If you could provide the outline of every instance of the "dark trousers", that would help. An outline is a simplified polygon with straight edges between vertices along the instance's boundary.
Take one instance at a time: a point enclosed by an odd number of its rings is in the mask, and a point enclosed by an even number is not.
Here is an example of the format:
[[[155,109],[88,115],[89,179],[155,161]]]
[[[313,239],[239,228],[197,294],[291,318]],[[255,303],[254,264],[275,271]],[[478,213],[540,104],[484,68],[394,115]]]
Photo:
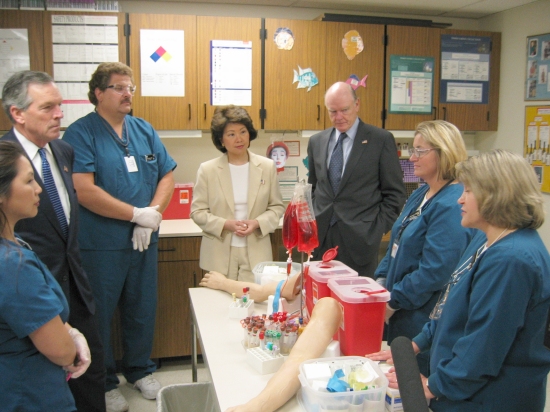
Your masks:
[[[69,386],[74,397],[78,412],[106,412],[105,397],[105,381],[106,373],[104,363],[104,355],[103,346],[100,337],[96,317],[90,313],[81,298],[73,282],[70,282],[70,300],[69,305],[70,309],[69,324],[73,327],[77,328],[86,338],[91,354],[91,363],[86,373],[76,379],[69,379]]]
[[[346,247],[339,229],[339,227],[342,223],[338,221],[334,225],[330,226],[323,242],[313,253],[313,260],[321,260],[324,253],[329,249],[338,246],[338,256],[334,259],[343,263],[352,269],[358,272],[359,276],[364,276],[373,278],[376,269],[378,265],[378,256],[380,245],[380,240],[374,244],[367,247],[364,251],[364,253],[372,258],[364,265],[357,264],[355,260],[359,258],[353,256]]]

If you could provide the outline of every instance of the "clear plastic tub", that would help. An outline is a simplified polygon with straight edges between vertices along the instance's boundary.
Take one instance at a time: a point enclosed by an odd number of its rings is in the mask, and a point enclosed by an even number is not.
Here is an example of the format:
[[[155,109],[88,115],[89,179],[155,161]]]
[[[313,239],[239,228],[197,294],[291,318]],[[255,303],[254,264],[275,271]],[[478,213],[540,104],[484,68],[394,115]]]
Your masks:
[[[363,357],[347,356],[349,357],[327,358],[314,359],[303,362],[300,366],[300,373],[299,378],[302,386],[297,395],[298,401],[304,410],[311,412],[345,411],[352,412],[384,412],[385,408],[385,397],[388,384],[388,380],[375,362]],[[378,375],[375,381],[376,388],[365,390],[333,393],[315,389],[316,379],[307,379],[304,369],[304,365],[313,363],[329,365],[331,373],[338,369],[342,369],[347,365],[353,365],[369,363]]]
[[[254,274],[255,278],[255,283],[261,285],[272,282],[277,282],[281,280],[285,280],[287,277],[287,262],[261,262],[256,265],[252,270]],[[291,271],[290,276],[297,275],[300,271],[300,264],[293,262],[291,266]]]

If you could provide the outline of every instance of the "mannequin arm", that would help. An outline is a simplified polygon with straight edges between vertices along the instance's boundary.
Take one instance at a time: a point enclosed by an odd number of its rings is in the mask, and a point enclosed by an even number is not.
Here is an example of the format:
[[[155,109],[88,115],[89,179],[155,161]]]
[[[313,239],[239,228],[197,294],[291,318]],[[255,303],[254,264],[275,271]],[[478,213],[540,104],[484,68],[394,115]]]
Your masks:
[[[322,298],[316,303],[310,321],[292,349],[288,358],[270,380],[262,392],[246,404],[229,408],[225,412],[273,412],[282,406],[296,393],[300,386],[298,377],[300,364],[307,360],[317,358],[325,351],[341,321],[341,310],[337,301],[331,298]]]

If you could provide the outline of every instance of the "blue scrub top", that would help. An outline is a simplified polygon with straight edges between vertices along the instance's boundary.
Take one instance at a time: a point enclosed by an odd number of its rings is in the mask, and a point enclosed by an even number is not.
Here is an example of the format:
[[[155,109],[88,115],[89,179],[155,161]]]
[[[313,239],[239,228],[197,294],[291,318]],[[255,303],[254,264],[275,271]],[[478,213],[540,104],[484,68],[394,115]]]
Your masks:
[[[66,372],[59,366],[53,363],[38,351],[28,336],[54,318],[59,315],[64,323],[68,320],[69,312],[68,303],[58,283],[35,253],[3,238],[0,242],[0,264],[2,268],[0,272],[0,370],[1,382],[0,387],[1,411],[23,410],[28,411],[76,411],[73,397],[66,381]]]
[[[137,207],[148,207],[155,194],[159,181],[177,166],[176,162],[170,157],[156,132],[150,124],[142,119],[126,115],[122,141],[128,143],[125,148],[110,125],[94,111],[71,124],[67,129],[62,138],[74,147],[75,157],[73,168],[74,173],[95,173],[95,184],[117,199]],[[79,242],[81,249],[94,250],[119,250],[132,248],[133,223],[101,216],[80,206],[80,223]],[[129,172],[125,158],[128,152],[136,161],[138,172]],[[158,231],[151,236],[151,243],[157,243]]]
[[[413,192],[393,227],[387,252],[375,272],[375,278],[386,277],[386,287],[391,293],[390,307],[400,309],[392,317],[388,326],[388,344],[397,336],[405,336],[411,339],[419,333],[426,322],[439,296],[440,291],[445,284],[474,233],[473,229],[467,229],[461,226],[460,206],[457,202],[463,191],[462,184],[451,184],[441,189],[422,209],[422,213],[415,219],[410,221],[402,232],[399,240],[397,253],[392,258],[392,249],[397,240],[403,221],[419,208],[429,188],[427,184]]]
[[[550,307],[550,256],[537,232],[531,229],[520,229],[491,245],[459,279],[450,291],[440,319],[426,324],[421,333],[414,340],[422,351],[430,349],[430,365],[429,388],[439,398],[431,402],[430,406],[433,411],[487,411],[510,412],[525,411],[542,412],[545,406],[546,384],[547,376],[550,371],[550,352],[543,344],[547,314]],[[467,261],[485,242],[485,235],[475,237],[460,261]]]

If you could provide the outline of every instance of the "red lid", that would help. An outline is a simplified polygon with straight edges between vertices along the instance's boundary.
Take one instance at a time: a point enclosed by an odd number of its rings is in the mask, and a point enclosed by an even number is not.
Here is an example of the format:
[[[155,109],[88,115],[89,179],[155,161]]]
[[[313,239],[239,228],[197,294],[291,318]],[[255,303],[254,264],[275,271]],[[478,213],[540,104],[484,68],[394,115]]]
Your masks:
[[[323,254],[322,261],[324,262],[328,262],[334,259],[335,259],[338,254],[338,246],[334,246],[336,247],[329,249]]]

